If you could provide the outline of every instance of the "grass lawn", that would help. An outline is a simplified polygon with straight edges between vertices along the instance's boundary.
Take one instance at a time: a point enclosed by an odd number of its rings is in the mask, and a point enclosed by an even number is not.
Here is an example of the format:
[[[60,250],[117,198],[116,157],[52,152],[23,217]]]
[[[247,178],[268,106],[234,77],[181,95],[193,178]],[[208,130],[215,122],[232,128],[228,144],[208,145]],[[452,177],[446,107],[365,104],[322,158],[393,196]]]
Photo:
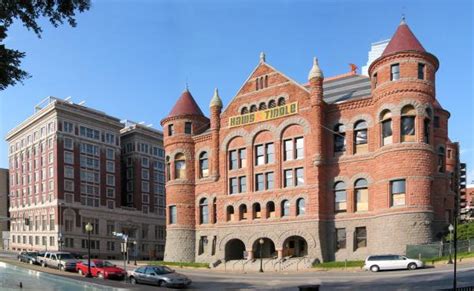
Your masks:
[[[209,264],[208,263],[204,263],[184,262],[175,262],[157,261],[151,261],[147,263],[150,265],[162,265],[180,267],[184,267],[203,268],[209,268]]]
[[[437,262],[446,261],[446,263],[449,259],[449,256],[444,256],[440,257],[437,257],[428,259],[424,259],[422,260],[425,264],[429,264]],[[457,256],[457,260],[461,259],[474,257],[474,252],[468,253],[469,252],[465,252],[463,253],[458,253]],[[454,259],[454,253],[452,256],[452,259]]]
[[[314,268],[331,269],[335,268],[356,267],[361,267],[364,265],[364,261],[346,261],[348,262],[342,261],[333,261],[331,262],[326,262],[318,264],[314,264],[313,267]]]

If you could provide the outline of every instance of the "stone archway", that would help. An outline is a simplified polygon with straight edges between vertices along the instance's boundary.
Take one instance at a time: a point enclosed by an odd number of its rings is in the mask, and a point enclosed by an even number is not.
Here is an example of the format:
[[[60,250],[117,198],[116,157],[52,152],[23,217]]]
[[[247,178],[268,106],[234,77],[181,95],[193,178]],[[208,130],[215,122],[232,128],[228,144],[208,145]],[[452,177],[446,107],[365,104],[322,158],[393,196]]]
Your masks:
[[[257,259],[262,258],[272,258],[277,256],[276,250],[274,242],[270,239],[268,238],[261,238],[262,240],[263,239],[263,244],[260,244],[260,238],[258,238],[258,239],[253,242],[252,249],[254,254],[253,258]]]
[[[295,257],[300,257],[307,256],[308,254],[308,244],[306,240],[302,237],[300,236],[291,236],[287,238],[286,238],[283,244],[283,257],[288,257],[286,256]]]
[[[244,259],[245,245],[240,239],[231,239],[226,243],[225,248],[225,259],[226,261],[233,260],[239,260]]]

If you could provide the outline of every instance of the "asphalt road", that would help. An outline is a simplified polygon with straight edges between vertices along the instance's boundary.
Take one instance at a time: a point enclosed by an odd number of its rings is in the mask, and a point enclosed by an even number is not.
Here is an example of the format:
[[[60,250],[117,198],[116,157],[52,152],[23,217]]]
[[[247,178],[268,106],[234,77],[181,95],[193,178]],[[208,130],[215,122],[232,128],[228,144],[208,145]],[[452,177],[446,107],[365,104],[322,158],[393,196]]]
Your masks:
[[[321,285],[320,290],[381,290],[385,291],[396,290],[438,290],[452,287],[453,265],[443,265],[435,268],[429,268],[412,271],[388,271],[375,273],[360,271],[313,271],[285,273],[228,273],[197,269],[177,269],[178,273],[183,273],[194,281],[190,289],[207,290],[298,290],[298,285],[316,284]],[[76,274],[62,272],[61,275],[85,281],[90,280],[95,283],[131,290],[153,290],[162,289],[152,286],[133,286],[123,282],[101,281],[97,279],[88,279],[80,277]],[[458,286],[474,286],[474,264],[470,262],[463,262],[458,265]],[[4,258],[12,258],[16,255],[1,253]],[[48,272],[55,273],[60,271],[47,269]],[[121,262],[116,260],[114,263],[121,267]],[[32,267],[26,264],[21,264],[26,268]],[[39,271],[45,271],[39,267],[34,267]],[[133,264],[128,269],[134,268]]]

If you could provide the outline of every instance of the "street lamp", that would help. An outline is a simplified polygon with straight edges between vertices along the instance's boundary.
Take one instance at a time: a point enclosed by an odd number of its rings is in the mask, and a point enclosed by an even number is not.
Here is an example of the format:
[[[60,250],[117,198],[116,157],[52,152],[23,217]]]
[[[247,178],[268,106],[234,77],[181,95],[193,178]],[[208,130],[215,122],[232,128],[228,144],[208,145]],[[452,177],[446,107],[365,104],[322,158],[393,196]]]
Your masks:
[[[90,235],[93,229],[93,227],[91,223],[89,221],[85,227],[85,229],[88,234],[88,272],[85,277],[92,278],[91,269],[91,265],[90,258],[91,258]]]
[[[449,257],[448,264],[453,264],[452,257],[452,246],[453,234],[454,228],[452,224],[450,224],[448,228],[448,229],[450,233],[450,237],[449,252]]]
[[[137,263],[137,241],[133,241],[134,249],[134,264],[136,267]]]
[[[263,272],[263,261],[262,252],[264,241],[263,237],[262,239],[261,237],[259,240],[260,251],[259,249],[260,263],[260,268],[259,272]]]

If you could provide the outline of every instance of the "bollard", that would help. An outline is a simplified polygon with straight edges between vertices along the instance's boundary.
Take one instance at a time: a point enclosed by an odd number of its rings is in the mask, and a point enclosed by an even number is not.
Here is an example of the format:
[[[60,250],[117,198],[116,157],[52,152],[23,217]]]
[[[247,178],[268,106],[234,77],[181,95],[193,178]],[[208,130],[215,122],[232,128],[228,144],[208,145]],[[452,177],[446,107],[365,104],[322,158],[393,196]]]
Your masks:
[[[298,290],[301,291],[319,291],[319,289],[320,285],[300,285],[302,286],[298,286]]]

